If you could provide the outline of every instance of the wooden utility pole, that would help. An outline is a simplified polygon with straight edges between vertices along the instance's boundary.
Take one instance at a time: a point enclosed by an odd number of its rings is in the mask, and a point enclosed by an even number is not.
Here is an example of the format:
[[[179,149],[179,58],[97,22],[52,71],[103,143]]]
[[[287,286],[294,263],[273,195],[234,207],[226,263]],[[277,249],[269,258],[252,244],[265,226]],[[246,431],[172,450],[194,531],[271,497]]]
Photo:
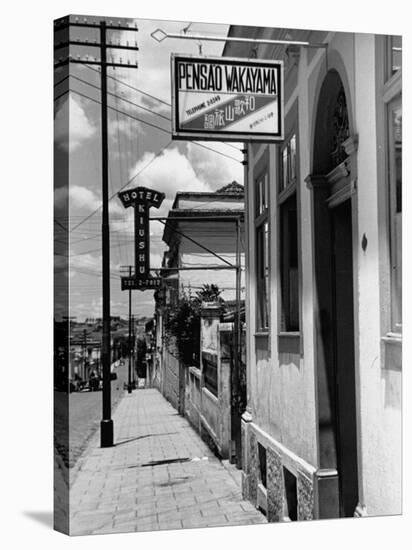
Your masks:
[[[236,308],[234,318],[234,370],[232,380],[233,388],[233,392],[236,397],[235,405],[232,401],[232,408],[234,404],[234,422],[232,426],[233,431],[232,438],[235,442],[236,466],[241,469],[241,422],[240,422],[242,411],[240,410],[241,398],[240,378],[241,358],[241,313],[240,309],[241,291],[241,245],[240,241],[241,231],[240,219],[238,217],[236,220]]]
[[[135,382],[136,376],[136,330],[135,332],[136,324],[136,320],[134,315],[132,313],[132,374],[131,379],[132,389],[136,389],[136,380]]]
[[[103,376],[102,420],[100,425],[101,431],[101,447],[109,447],[113,445],[113,421],[111,417],[111,388],[110,371],[111,365],[110,294],[110,251],[108,175],[109,171],[109,160],[107,114],[107,67],[137,68],[137,64],[119,62],[107,61],[107,50],[112,49],[132,51],[138,51],[137,45],[133,46],[112,43],[112,40],[108,40],[107,31],[130,31],[137,32],[137,27],[127,25],[107,23],[105,20],[88,22],[86,17],[80,22],[78,17],[74,21],[69,17],[55,21],[55,33],[64,29],[69,29],[69,40],[58,43],[55,42],[54,51],[64,48],[69,49],[69,55],[64,59],[60,59],[54,66],[55,68],[70,63],[80,63],[101,66],[101,123],[102,145],[102,280],[103,322],[101,355]],[[92,42],[88,40],[70,40],[70,27],[76,27],[99,30],[100,42]],[[70,46],[83,46],[100,49],[100,60],[74,58],[70,53]]]
[[[128,382],[127,387],[128,393],[131,393],[133,388],[132,379],[133,348],[133,326],[132,303],[132,288],[128,288],[129,296],[129,301],[128,324]],[[134,271],[133,266],[129,265],[130,266],[121,266],[121,273],[127,273],[129,278],[132,278],[134,275]]]
[[[129,289],[129,351],[128,374],[128,393],[132,393],[132,384],[131,380],[132,364],[132,291],[133,290]],[[132,275],[132,266],[129,266],[129,277],[133,276]]]

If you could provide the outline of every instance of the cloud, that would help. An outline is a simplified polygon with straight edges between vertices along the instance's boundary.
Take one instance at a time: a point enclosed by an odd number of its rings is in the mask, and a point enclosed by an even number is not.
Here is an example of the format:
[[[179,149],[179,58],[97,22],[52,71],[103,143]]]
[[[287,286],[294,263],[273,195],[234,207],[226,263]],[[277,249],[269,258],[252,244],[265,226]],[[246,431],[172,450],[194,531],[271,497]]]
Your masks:
[[[61,105],[56,114],[54,124],[54,141],[63,149],[72,152],[81,146],[84,142],[96,134],[96,126],[89,120],[81,103],[77,101],[70,95]]]
[[[187,157],[193,168],[197,176],[204,181],[214,190],[216,190],[226,184],[236,180],[238,183],[243,184],[243,176],[244,168],[241,163],[242,159],[242,154],[224,143],[216,142],[198,142],[206,147],[199,146],[195,143],[187,142]],[[233,144],[238,149],[242,148],[240,144]],[[233,157],[233,160],[226,157]],[[223,153],[225,156],[218,153]]]
[[[195,171],[188,158],[176,147],[164,150],[154,161],[155,154],[151,152],[146,152],[143,156],[130,171],[130,176],[142,170],[144,166],[149,165],[140,174],[138,178],[138,184],[165,193],[168,199],[173,199],[177,191],[210,191],[211,189],[207,183],[197,176]],[[147,164],[152,161],[150,165]]]
[[[90,213],[101,208],[102,203],[100,197],[90,189],[83,186],[73,185],[68,188],[64,187],[59,188],[54,191],[54,205],[56,209],[63,208],[67,203],[67,198],[69,198],[69,207],[77,213],[82,210]],[[111,214],[118,215],[123,215],[123,209],[117,200],[114,197],[109,203],[109,209]]]
[[[159,210],[153,210],[152,216],[167,216],[171,208],[177,192],[211,192],[234,180],[243,183],[243,165],[238,161],[228,159],[215,152],[198,146],[190,142],[186,146],[186,154],[180,150],[178,146],[166,149],[156,158],[154,152],[146,152],[130,170],[130,177],[140,172],[138,176],[129,187],[143,186],[165,193],[165,198]],[[128,209],[119,220],[113,220],[112,227],[120,232],[129,232],[133,230],[133,209]],[[207,146],[235,157],[241,159],[241,155],[236,151],[223,143],[208,143]],[[165,227],[159,222],[153,221],[150,226],[151,237],[161,238]],[[235,146],[240,148],[239,143]],[[159,246],[159,250],[163,247]]]
[[[165,211],[167,200],[173,201],[177,191],[211,192],[234,180],[243,183],[243,166],[240,161],[241,157],[237,151],[230,149],[223,143],[208,143],[207,147],[216,150],[213,151],[200,147],[193,143],[187,143],[186,148],[187,155],[177,147],[165,149],[156,159],[154,152],[146,152],[143,156],[130,171],[130,176],[142,171],[133,185],[139,184],[166,193],[166,198],[161,209]],[[220,155],[214,151],[219,151],[239,159],[239,161],[228,159]],[[147,164],[147,168],[143,169]]]
[[[158,27],[169,33],[182,34],[187,22],[155,20],[134,19],[138,29],[137,38],[139,49],[145,54],[137,56],[139,67],[137,72],[129,69],[116,69],[116,77],[120,80],[125,81],[142,91],[138,92],[130,88],[119,86],[131,100],[147,107],[161,114],[170,115],[171,91],[171,81],[170,58],[172,52],[176,52],[197,55],[199,51],[199,42],[191,40],[173,39],[168,38],[161,42],[157,42],[151,35]],[[190,23],[190,33],[209,33],[226,37],[228,25],[212,24]],[[202,43],[203,54],[210,56],[220,56],[223,48],[223,42],[213,42],[209,41]],[[119,38],[122,43],[135,38],[130,32],[119,33]],[[129,54],[130,59],[133,59],[133,54]],[[141,92],[148,92],[149,96]],[[159,98],[160,102],[153,98]]]
[[[188,22],[149,20],[135,19],[139,31],[137,35],[138,45],[144,55],[139,56],[139,68],[137,74],[132,71],[122,71],[120,79],[129,83],[135,88],[145,91],[169,104],[158,102],[147,95],[136,96],[137,92],[129,88],[120,86],[122,90],[131,100],[149,107],[157,112],[170,116],[171,91],[172,87],[170,65],[171,53],[176,52],[195,55],[199,54],[199,45],[198,41],[168,38],[159,43],[150,35],[157,29],[161,29],[168,33],[184,34],[184,29],[188,27]],[[205,145],[237,160],[230,159],[192,143],[188,143],[186,156],[194,176],[193,185],[177,187],[170,186],[170,180],[168,177],[168,187],[174,195],[176,191],[195,190],[195,191],[214,190],[234,180],[243,183],[243,175],[242,154],[224,143],[212,142]],[[211,34],[226,36],[228,29],[228,25],[201,23],[192,22],[189,26],[188,33]],[[203,55],[220,57],[224,43],[208,41],[202,41]],[[122,33],[120,37],[121,41],[130,40],[130,33]],[[161,160],[173,160],[166,155]],[[241,144],[233,144],[240,150]]]
[[[94,252],[82,254],[70,249],[69,266],[70,276],[72,277],[77,274],[88,275],[88,281],[93,281],[92,277],[96,281],[96,285],[99,285],[102,277],[102,256],[101,252]],[[122,263],[111,261],[110,262],[110,270],[111,274],[118,275],[120,272]],[[96,286],[99,290],[101,286]]]
[[[139,68],[136,78],[132,69],[116,69],[116,77],[120,80],[128,82],[132,86],[141,92],[125,87],[121,88],[131,100],[163,114],[170,115],[170,106],[165,103],[170,103],[170,47],[166,43],[158,44],[150,35],[158,25],[156,21],[148,20],[135,20],[139,30],[137,34],[139,50],[145,53],[138,57]],[[124,32],[120,34],[120,41],[123,43],[130,39],[130,33]],[[181,27],[181,24],[171,23],[175,27]],[[163,101],[156,101],[157,97]],[[149,96],[142,92],[148,92]]]
[[[127,138],[136,138],[137,134],[141,138],[145,133],[145,129],[142,123],[136,120],[118,113],[113,112],[109,110],[108,131],[109,137],[113,140],[121,139],[121,134]],[[126,105],[119,102],[118,109],[125,113],[131,113],[133,117],[138,115],[134,112]],[[117,150],[112,150],[110,155],[117,154]]]
[[[150,255],[150,267],[153,269],[160,268],[162,263],[163,253],[157,252],[151,252]]]
[[[109,96],[109,104],[153,124],[169,129],[170,124],[155,113],[170,117],[171,88],[170,77],[170,53],[199,54],[198,41],[169,39],[159,44],[149,35],[158,27],[168,32],[181,33],[188,23],[171,21],[137,20],[138,33],[114,33],[113,40],[120,39],[122,43],[137,39],[140,53],[118,53],[125,60],[138,58],[139,69],[117,69],[112,73],[114,77],[131,85],[134,89],[108,78],[108,91],[155,111],[151,113]],[[131,183],[129,187],[146,186],[167,193],[162,207],[158,210],[153,209],[152,216],[167,216],[177,191],[212,191],[234,179],[241,183],[242,165],[194,145],[181,142],[171,146],[160,155]],[[84,101],[75,96],[75,100],[71,99],[59,102],[61,108],[57,110],[55,140],[60,149],[80,152],[83,145],[93,145],[99,159],[99,129],[100,121],[99,106]],[[149,126],[127,118],[119,114],[120,160],[116,141],[118,128],[116,113],[109,110],[110,125],[109,130],[113,174],[117,173],[117,163],[124,162],[123,167],[131,161],[124,151],[125,146],[132,145],[133,155],[147,151],[130,172],[131,177],[155,157],[155,152],[166,137]],[[72,314],[79,317],[101,316],[101,302],[99,298],[101,260],[100,251],[71,257],[71,266],[77,270],[74,282],[89,288],[95,284],[96,292],[89,290],[90,298],[85,292],[71,302]],[[82,158],[76,155],[74,168],[71,172],[72,185],[69,194],[74,215],[86,216],[101,206],[99,182],[91,168],[86,166],[88,149]],[[111,216],[110,221],[112,235],[111,242],[116,246],[118,234],[121,243],[133,238],[133,210],[123,208],[117,198],[110,201]],[[159,222],[152,221],[150,225],[151,235],[151,266],[159,266],[165,245],[161,242],[164,226]],[[119,273],[119,265],[133,262],[133,243],[112,247],[111,254],[118,264],[111,266],[112,273]],[[192,23],[188,32],[226,35],[228,26]],[[121,294],[118,283],[113,279],[112,293],[120,298],[118,302],[112,302],[112,314],[127,312],[127,293]],[[139,314],[153,311],[152,291],[147,291],[139,295]],[[202,41],[203,55],[219,56],[224,43]],[[85,68],[80,66],[76,68],[82,78],[98,84],[99,76]],[[207,143],[208,147],[220,150],[241,160],[241,155],[223,144]],[[101,243],[95,245],[90,241],[74,245],[73,254],[90,249],[98,248]],[[63,190],[55,193],[56,202],[64,203],[68,196]],[[69,144],[67,133],[67,118],[70,113],[71,137]],[[117,188],[125,182],[117,182],[114,176],[113,187]],[[139,147],[134,148],[134,137],[139,138]],[[100,210],[92,220],[99,219]],[[90,234],[85,229],[85,239]],[[145,140],[140,139],[143,131]],[[86,223],[83,228],[90,228]]]
[[[94,255],[89,253],[87,254],[70,255],[70,268],[69,266],[71,276],[78,272],[84,271],[91,274],[95,275],[96,279],[100,279],[101,275],[102,263],[101,255]]]
[[[93,191],[87,188],[80,186],[71,186],[69,190],[70,206],[75,209],[86,208],[90,210],[95,210],[101,206],[101,201]]]
[[[110,223],[111,231],[117,233],[126,233],[131,235],[134,231],[134,210],[132,207],[125,209],[121,206],[118,207],[121,208],[121,214],[113,218]]]
[[[130,187],[143,186],[165,193],[165,198],[159,210],[152,209],[152,216],[167,216],[172,206],[177,191],[198,191],[211,192],[211,188],[203,179],[198,177],[192,165],[186,155],[179,151],[178,146],[170,149],[166,149],[156,158],[154,152],[146,152],[130,171],[130,176],[142,172]],[[163,235],[164,227],[162,223],[154,221],[150,225],[151,238],[155,237],[152,245],[159,254],[163,252],[164,246],[159,239]],[[133,231],[133,209],[128,209],[126,216],[123,220],[113,221],[113,229],[125,232]]]

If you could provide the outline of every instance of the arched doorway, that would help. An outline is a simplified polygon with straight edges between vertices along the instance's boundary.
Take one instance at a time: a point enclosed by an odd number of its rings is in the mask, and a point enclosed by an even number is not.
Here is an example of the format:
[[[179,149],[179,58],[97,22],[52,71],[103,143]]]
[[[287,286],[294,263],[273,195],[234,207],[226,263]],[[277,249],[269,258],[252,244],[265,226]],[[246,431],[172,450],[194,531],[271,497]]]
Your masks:
[[[337,71],[331,69],[325,77],[320,91],[316,116],[313,155],[313,175],[307,179],[312,191],[314,234],[315,290],[316,302],[315,318],[319,451],[320,472],[329,472],[322,479],[326,480],[319,491],[319,517],[338,517],[353,516],[358,500],[355,363],[355,346],[352,207],[356,167],[356,153],[350,127],[347,99],[342,81]]]

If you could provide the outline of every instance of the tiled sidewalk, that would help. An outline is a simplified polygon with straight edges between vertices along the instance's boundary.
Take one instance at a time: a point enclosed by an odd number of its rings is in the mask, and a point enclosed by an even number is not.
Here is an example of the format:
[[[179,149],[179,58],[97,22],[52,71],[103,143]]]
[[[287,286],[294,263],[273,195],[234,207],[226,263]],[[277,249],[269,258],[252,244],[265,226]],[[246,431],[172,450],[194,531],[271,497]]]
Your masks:
[[[214,455],[191,427],[161,395],[156,389],[134,391],[124,396],[114,415],[115,447],[103,449],[98,447],[99,441],[96,436],[80,462],[76,479],[71,488],[70,510],[71,514],[70,530],[73,535],[202,527],[224,525],[247,525],[266,522],[265,518],[250,502],[242,500],[240,485],[234,480],[239,477],[230,473],[231,466],[225,466]]]

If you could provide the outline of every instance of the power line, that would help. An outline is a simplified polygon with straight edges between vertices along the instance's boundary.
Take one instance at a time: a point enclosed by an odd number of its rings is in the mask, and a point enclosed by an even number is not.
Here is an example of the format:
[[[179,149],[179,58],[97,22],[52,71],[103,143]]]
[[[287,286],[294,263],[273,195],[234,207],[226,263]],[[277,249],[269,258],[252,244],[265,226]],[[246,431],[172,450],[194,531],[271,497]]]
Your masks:
[[[137,121],[152,127],[166,133],[170,134],[169,130],[156,125],[134,116],[131,114],[120,110],[108,105],[109,109]],[[202,143],[195,141],[191,142],[198,146],[215,153],[227,158],[235,162],[242,164],[242,161],[235,158],[220,151],[218,151]],[[54,101],[56,101],[61,97],[67,93],[70,92],[74,93],[98,104],[102,104],[100,101],[74,89],[69,89],[55,98]],[[170,122],[170,119],[168,119],[159,114],[144,108],[125,99],[108,92],[108,94],[118,98],[139,107],[149,111],[158,116],[161,116]],[[240,150],[230,144],[226,143],[224,144],[230,146],[240,152]],[[93,87],[97,87],[92,84],[89,84]]]
[[[112,106],[108,105],[108,109],[123,115],[131,118],[137,121],[157,129],[166,133],[170,133],[170,131],[166,129],[149,122],[148,122],[133,115],[124,111],[119,110]],[[100,101],[74,89],[70,89],[69,91],[85,98],[96,103],[97,104],[101,105],[101,101]]]
[[[108,106],[108,108],[125,116],[153,127],[169,134],[169,131],[165,129],[133,116],[133,115],[124,112],[114,108],[115,107]],[[119,191],[123,189],[128,185],[146,168],[173,142],[171,140],[167,145],[160,150],[144,167],[124,184],[119,190]],[[192,142],[199,146],[221,155],[236,162],[241,162],[234,158],[219,151],[217,151],[203,144],[196,142]],[[71,91],[96,103],[101,104],[100,101],[75,90],[68,90],[54,99],[56,100],[63,95]],[[100,206],[80,222],[73,228],[69,231],[73,231],[76,229],[102,208]],[[109,77],[138,91],[138,89],[133,87],[114,77]],[[82,79],[74,77],[94,87],[97,87],[92,84],[87,82]],[[118,193],[115,193],[108,199],[110,200]],[[119,99],[124,100],[124,98],[111,94],[115,97],[119,97]],[[138,106],[138,105],[128,100],[127,101],[132,104]],[[89,68],[89,65],[84,65]]]
[[[156,125],[148,122],[123,111],[117,109],[109,105],[108,108],[121,114],[127,117],[129,117],[137,121],[152,127],[166,133],[170,134],[170,131],[166,129]],[[220,151],[218,151],[201,143],[197,142],[192,142],[195,144],[205,149],[209,150],[213,152],[229,159],[235,162],[242,164],[242,161],[235,158]],[[70,91],[94,102],[101,105],[101,102],[76,90],[71,89]]]
[[[111,352],[111,320],[110,309],[111,305],[110,292],[110,245],[109,222],[109,159],[108,126],[107,83],[107,67],[116,66],[128,68],[137,68],[137,64],[123,64],[121,58],[119,63],[107,62],[107,49],[123,49],[127,51],[134,51],[139,48],[128,45],[111,45],[107,39],[107,31],[115,28],[111,23],[107,24],[106,20],[101,20],[98,26],[94,24],[72,22],[69,18],[55,21],[55,29],[68,28],[70,33],[70,26],[96,27],[100,29],[100,61],[94,61],[100,66],[101,88],[101,138],[102,150],[101,154],[102,166],[102,298],[102,336],[101,355],[103,371],[102,412],[102,419],[100,425],[100,447],[113,447],[113,421],[111,417],[111,391],[110,374]],[[54,64],[55,68],[63,64],[68,64],[72,62],[85,63],[81,59],[75,60],[69,56],[64,60]],[[55,48],[66,47],[65,43],[55,44]],[[89,42],[85,41],[77,44],[89,46]],[[123,27],[119,23],[119,29],[129,30],[129,27]],[[137,31],[137,27],[130,30]]]
[[[68,74],[59,81],[54,84],[54,88],[55,88],[64,82],[71,76],[74,76],[72,75]]]
[[[54,223],[55,223],[65,231],[67,231],[67,228],[63,226],[60,222],[55,219],[54,218]]]
[[[126,187],[148,167],[172,142],[172,140],[170,140],[146,165],[129,179],[118,191],[109,198],[110,201],[116,196],[118,192],[122,190]],[[100,206],[85,218],[79,222],[76,226],[71,229],[70,232],[74,231],[76,229],[101,209],[101,206]]]
[[[231,263],[209,248],[204,245],[203,245],[183,232],[178,230],[176,227],[173,227],[169,220],[164,221],[162,220],[157,220],[165,226],[165,230],[169,226],[173,232],[181,236],[182,236],[202,249],[206,251],[225,263],[231,267],[235,267]]]
[[[108,75],[108,79],[109,78],[133,90],[143,94],[161,103],[166,105],[171,108],[171,103],[167,102],[140,89],[133,86],[128,83],[113,76]],[[241,153],[241,150],[232,144],[227,142],[222,142],[227,146],[233,148]],[[85,66],[95,72],[99,73],[99,70],[92,67],[92,66],[85,64]],[[193,143],[200,145],[199,142],[194,141]],[[159,113],[158,116],[162,116]]]
[[[108,78],[118,82],[119,83],[133,90],[148,96],[149,97],[160,103],[164,104],[169,107],[171,107],[171,104],[157,97],[152,95],[121,80],[111,75],[107,75]],[[87,64],[83,65],[95,72],[100,73],[100,71]]]
[[[111,243],[110,248],[116,248],[127,247],[135,242],[135,239],[129,239],[121,241],[120,241],[119,237],[116,244]],[[94,252],[98,252],[102,250],[101,246],[100,248],[93,249],[84,251],[69,255],[59,254],[58,255],[64,256],[68,258],[71,258],[83,255],[90,254]]]
[[[115,98],[130,104],[136,107],[146,111],[152,114],[160,117],[170,122],[170,117],[163,115],[141,105],[133,102],[130,100],[114,93],[108,91],[107,94]],[[75,79],[83,83],[100,91],[101,90],[100,86],[96,85],[85,80],[75,75],[70,75]],[[117,109],[117,104],[116,107]]]
[[[54,102],[58,101],[59,99],[71,91],[69,89],[65,91],[60,94],[54,98]]]
[[[74,267],[70,266],[68,271],[73,271],[81,273],[87,275],[97,277],[101,280],[102,276],[101,272],[90,270],[85,269],[81,269]],[[116,279],[116,280],[121,278],[117,275],[113,273],[111,273],[109,278]]]
[[[116,111],[117,133],[118,160],[117,164],[119,172],[119,180],[120,182],[124,181],[123,176],[123,158],[121,154],[121,150],[120,129],[119,115]],[[128,248],[126,244],[121,245],[119,234],[116,233],[115,235],[118,245],[116,248],[118,255],[118,259],[120,264],[120,256],[121,246],[123,246],[123,250],[126,250],[126,255],[128,251]],[[116,109],[118,106],[117,95],[113,94],[111,95],[115,95],[115,103]],[[117,86],[115,83],[115,92]],[[107,94],[111,93],[107,91]],[[128,154],[127,157],[128,159]]]

